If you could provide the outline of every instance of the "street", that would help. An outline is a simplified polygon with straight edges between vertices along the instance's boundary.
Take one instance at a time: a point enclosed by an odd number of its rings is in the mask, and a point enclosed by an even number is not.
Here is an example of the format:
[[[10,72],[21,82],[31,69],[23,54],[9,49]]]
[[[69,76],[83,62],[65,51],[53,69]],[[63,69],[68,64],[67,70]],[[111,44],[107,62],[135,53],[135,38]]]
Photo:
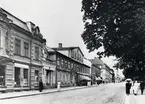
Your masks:
[[[53,93],[49,94],[45,94],[33,96],[18,98],[10,99],[0,100],[0,104],[11,104],[9,103],[18,104],[33,104],[31,103],[40,104],[122,104],[124,101],[125,93],[124,88],[124,84],[122,83],[115,83],[117,84],[112,83],[110,84],[102,84],[98,86],[87,88],[75,90],[68,91],[62,92]]]
[[[126,97],[125,104],[143,104],[144,101],[145,103],[145,99],[143,98],[145,98],[145,94],[141,95],[140,90],[136,96],[131,92],[131,93],[128,97],[126,94]]]

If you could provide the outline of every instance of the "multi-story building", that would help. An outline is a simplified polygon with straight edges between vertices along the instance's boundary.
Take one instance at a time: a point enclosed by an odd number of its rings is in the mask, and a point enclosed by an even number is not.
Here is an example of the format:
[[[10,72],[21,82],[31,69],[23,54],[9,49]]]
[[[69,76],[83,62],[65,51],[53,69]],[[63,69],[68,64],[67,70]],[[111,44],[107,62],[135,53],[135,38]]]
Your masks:
[[[101,79],[105,82],[112,82],[113,73],[114,73],[113,69],[112,69],[108,66],[100,59],[96,57],[94,59],[90,59],[90,60],[92,63],[92,73],[91,73],[94,80],[95,77],[99,78],[97,77],[101,77]]]
[[[100,80],[101,82],[101,68],[94,60],[90,60],[92,64],[91,65],[91,74],[92,84],[95,84],[96,82],[96,80]]]
[[[43,47],[45,46],[46,42],[46,41],[43,37],[38,26],[37,26],[31,22],[25,22],[19,19],[5,10],[1,8],[0,9],[0,91],[13,90],[31,89],[35,89],[38,85],[39,78],[41,78],[43,73],[43,69],[51,70],[55,70],[55,67],[53,63],[52,65],[52,69],[51,67],[45,64],[51,64],[50,62],[43,60]]]
[[[59,47],[55,48],[51,48],[55,51],[50,51],[49,54],[51,54],[54,58],[55,61],[56,59],[56,85],[58,81],[61,81],[61,86],[68,86],[77,85],[79,82],[79,78],[84,78],[82,79],[90,80],[89,76],[90,74],[90,67],[87,65],[83,63],[83,60],[84,56],[82,52],[79,47],[62,47],[62,45],[63,44],[59,43]]]
[[[113,80],[114,76],[114,70],[109,67],[108,65],[104,64],[101,71],[102,71],[101,74],[101,75],[104,80],[104,81],[108,83],[109,82],[114,82],[114,78]],[[105,70],[105,71],[104,72],[104,70]]]
[[[45,45],[43,48],[43,54],[42,67],[43,65],[42,74],[42,80],[45,87],[46,88],[55,87],[55,83],[56,85],[55,81],[56,81],[55,77],[56,73],[55,68],[56,70],[56,64],[54,59],[53,61],[53,59],[49,53],[50,50],[53,50]]]

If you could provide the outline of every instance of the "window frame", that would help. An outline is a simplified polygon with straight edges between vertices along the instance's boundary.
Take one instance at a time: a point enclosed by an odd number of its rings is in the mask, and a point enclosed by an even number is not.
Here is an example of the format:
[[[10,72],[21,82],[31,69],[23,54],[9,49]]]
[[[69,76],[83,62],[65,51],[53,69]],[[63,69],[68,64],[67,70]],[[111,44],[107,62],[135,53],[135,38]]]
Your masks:
[[[39,57],[40,53],[40,47],[35,45],[35,59],[38,60],[40,59],[40,55]],[[37,52],[38,52],[38,53],[37,54]]]
[[[29,53],[30,47],[29,42],[24,41],[23,46],[24,51],[24,55],[25,57],[29,57]],[[26,46],[25,48],[26,43],[28,46],[29,47]],[[26,56],[26,54],[27,54],[27,55]]]
[[[17,55],[21,55],[21,39],[15,38],[15,54]]]

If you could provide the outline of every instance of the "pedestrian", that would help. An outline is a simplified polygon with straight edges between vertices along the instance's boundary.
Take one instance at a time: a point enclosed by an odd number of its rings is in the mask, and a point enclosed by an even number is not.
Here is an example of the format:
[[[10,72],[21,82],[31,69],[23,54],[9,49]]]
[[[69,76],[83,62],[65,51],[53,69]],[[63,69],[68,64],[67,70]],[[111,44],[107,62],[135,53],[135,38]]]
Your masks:
[[[41,78],[40,77],[39,84],[39,91],[42,92],[43,88],[43,83]]]
[[[139,88],[140,85],[136,80],[133,87],[133,94],[136,95],[137,95]]]
[[[141,95],[143,95],[144,88],[145,86],[143,81],[141,81],[140,85]]]
[[[127,81],[126,86],[126,94],[129,95],[130,93],[131,86],[131,82],[129,81]]]

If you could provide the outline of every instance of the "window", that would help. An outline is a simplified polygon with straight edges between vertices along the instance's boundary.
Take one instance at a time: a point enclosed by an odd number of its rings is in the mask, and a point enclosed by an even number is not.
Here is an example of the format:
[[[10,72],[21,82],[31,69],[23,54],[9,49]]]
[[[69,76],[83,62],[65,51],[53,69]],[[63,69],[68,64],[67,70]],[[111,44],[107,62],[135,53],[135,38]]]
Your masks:
[[[74,58],[74,51],[72,51],[72,58]]]
[[[64,65],[64,61],[65,60],[61,59],[61,66],[63,69]]]
[[[69,61],[65,60],[65,68],[68,68],[68,62]]]
[[[70,69],[71,65],[70,61],[69,63],[68,61],[68,69]]]
[[[38,80],[39,76],[39,71],[37,70],[35,70],[35,82],[38,83],[39,82],[39,78]]]
[[[24,86],[28,86],[28,69],[23,69],[24,79],[23,84],[24,82]]]
[[[25,42],[24,43],[24,56],[28,57],[29,55],[29,43]]]
[[[79,60],[79,54],[77,54],[77,60]]]
[[[60,58],[57,58],[57,65],[60,66]]]
[[[39,47],[35,46],[35,59],[38,60],[39,60]]]
[[[15,67],[15,86],[20,86],[20,78],[21,80],[20,73],[20,68],[19,67]]]
[[[5,48],[7,51],[8,47],[8,32],[6,32],[5,41]]]
[[[71,65],[71,69],[74,68],[74,64],[72,62]]]
[[[21,51],[21,40],[17,39],[15,39],[15,54],[20,55]]]
[[[77,55],[78,54],[74,53],[74,57],[76,60]]]
[[[5,85],[5,66],[1,65],[0,66],[0,87]]]

